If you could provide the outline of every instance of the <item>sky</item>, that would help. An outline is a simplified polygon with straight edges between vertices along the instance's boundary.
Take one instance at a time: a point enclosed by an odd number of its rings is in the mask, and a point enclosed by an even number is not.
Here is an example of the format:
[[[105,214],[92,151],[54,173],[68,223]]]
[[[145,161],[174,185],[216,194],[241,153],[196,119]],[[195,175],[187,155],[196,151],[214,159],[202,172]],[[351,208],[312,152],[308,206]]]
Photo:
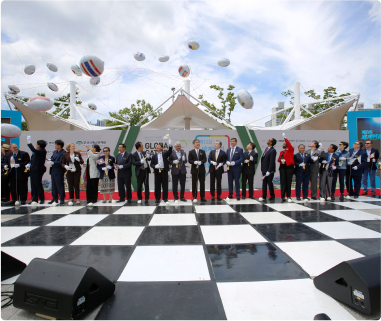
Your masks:
[[[249,111],[237,104],[232,115],[233,125],[241,125],[250,120],[271,112],[271,108],[277,106],[277,101],[289,101],[280,94],[293,87],[294,82],[301,82],[301,92],[313,89],[319,94],[329,86],[337,87],[339,93],[360,93],[360,100],[368,108],[381,101],[380,35],[381,7],[378,1],[236,1],[2,1],[1,6],[1,61],[2,93],[8,91],[8,85],[17,85],[21,90],[20,95],[33,96],[42,91],[51,99],[69,93],[68,81],[75,80],[80,91],[79,97],[85,107],[89,103],[96,103],[99,112],[106,113],[128,107],[138,99],[147,101],[156,108],[172,94],[171,87],[180,88],[184,79],[178,73],[179,66],[186,63],[191,69],[191,94],[197,97],[202,93],[207,101],[220,105],[217,93],[209,86],[215,84],[226,89],[230,85],[235,86],[234,93],[245,88],[254,98],[254,107]],[[95,55],[105,62],[105,70],[98,86],[91,86],[87,76],[77,77],[71,72],[70,66],[78,63],[84,55]],[[35,64],[36,72],[28,77],[23,71],[24,65]],[[199,41],[200,49],[193,51],[186,47],[189,40]],[[228,58],[232,64],[224,68],[216,65],[219,58]],[[135,52],[143,52],[147,58],[142,62],[134,60]],[[60,88],[57,93],[47,88],[46,82],[53,82]],[[59,72],[50,72],[46,66],[48,62],[56,64]],[[161,55],[169,55],[169,61],[164,63],[157,61]],[[2,94],[2,110],[8,108]],[[267,118],[254,124],[263,126]],[[301,102],[311,101],[302,95]]]

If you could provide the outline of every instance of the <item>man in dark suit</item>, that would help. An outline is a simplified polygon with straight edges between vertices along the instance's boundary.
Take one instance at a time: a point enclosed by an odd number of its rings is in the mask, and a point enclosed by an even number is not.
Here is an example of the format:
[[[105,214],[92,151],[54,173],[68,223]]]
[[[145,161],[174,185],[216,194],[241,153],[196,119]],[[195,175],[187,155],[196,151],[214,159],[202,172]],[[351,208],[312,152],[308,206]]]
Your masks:
[[[365,151],[367,155],[367,166],[368,167],[364,168],[364,172],[362,177],[362,181],[363,191],[362,195],[367,195],[368,191],[368,175],[369,177],[371,189],[371,196],[375,198],[376,192],[375,177],[377,169],[377,161],[380,155],[379,156],[379,152],[377,149],[373,148],[373,142],[370,140],[366,140],[365,145]]]
[[[121,143],[118,147],[119,152],[116,158],[116,162],[118,166],[114,166],[118,171],[117,180],[118,184],[119,196],[119,200],[116,202],[125,202],[126,193],[127,195],[127,202],[130,203],[132,202],[132,190],[131,181],[132,173],[131,169],[133,162],[133,157],[130,152],[126,152],[126,148],[125,144]],[[127,193],[126,192],[127,189]]]
[[[256,146],[253,142],[251,142],[246,146],[247,152],[243,152],[244,160],[242,168],[242,199],[246,199],[246,183],[248,183],[249,187],[249,198],[254,199],[254,190],[253,185],[254,187],[255,166],[257,164],[258,154],[258,153],[253,150],[257,147]]]
[[[10,149],[11,149],[11,153],[6,154],[4,158],[4,164],[5,168],[9,171],[9,176],[10,188],[12,200],[2,203],[2,205],[15,205],[15,202],[20,199],[21,205],[25,205],[27,197],[28,189],[28,182],[29,172],[25,171],[25,167],[30,161],[29,153],[19,150],[17,144],[11,144]]]
[[[194,139],[193,142],[194,149],[189,152],[188,156],[188,160],[191,165],[192,183],[192,188],[193,202],[196,203],[197,201],[197,188],[198,180],[200,183],[200,192],[201,202],[206,202],[205,195],[205,164],[207,160],[206,152],[200,149],[200,142],[198,139]]]
[[[9,176],[9,171],[4,168],[5,164],[5,156],[12,151],[10,151],[10,147],[7,143],[2,145],[1,164],[1,175],[2,173],[1,180],[1,200],[2,202],[6,202],[10,201]]]
[[[161,187],[163,191],[163,198],[164,202],[168,203],[168,177],[169,167],[168,158],[171,154],[173,149],[171,139],[168,140],[169,145],[169,149],[163,152],[163,144],[159,143],[156,147],[156,154],[152,156],[151,166],[154,170],[155,178],[155,194],[156,204],[160,204],[161,194]]]
[[[296,180],[295,191],[297,200],[299,201],[301,200],[300,195],[301,197],[301,188],[303,193],[303,198],[305,201],[309,200],[308,196],[308,192],[310,177],[310,165],[313,161],[310,154],[305,152],[305,145],[301,144],[298,147],[298,153],[294,154],[295,168],[295,172]]]
[[[346,198],[354,197],[356,200],[359,196],[359,194],[361,187],[361,181],[364,170],[367,168],[367,155],[366,151],[362,150],[363,144],[361,141],[356,141],[353,146],[349,151],[349,157],[350,157],[347,161],[347,171],[346,176],[347,190],[350,194]],[[352,182],[353,179],[354,185]]]
[[[64,205],[65,193],[64,180],[64,176],[66,169],[62,167],[62,159],[63,155],[67,150],[63,149],[64,143],[62,140],[55,140],[55,150],[52,155],[50,159],[47,163],[50,167],[50,171],[52,188],[52,200],[48,204],[56,203],[58,205]],[[60,198],[60,202],[58,202],[58,197]]]
[[[262,197],[259,198],[259,201],[264,201],[267,197],[267,184],[270,192],[270,200],[275,200],[275,196],[273,184],[273,179],[276,169],[275,165],[277,152],[274,147],[277,141],[275,138],[272,138],[267,141],[267,147],[261,158],[261,172],[263,176],[262,193]]]
[[[235,184],[236,190],[236,197],[239,202],[240,198],[240,182],[239,182],[242,170],[241,164],[244,160],[243,153],[243,149],[235,145],[237,144],[237,138],[231,138],[230,143],[231,147],[227,150],[226,155],[227,153],[227,159],[226,164],[228,165],[227,169],[228,173],[228,178],[229,194],[227,199],[233,198],[233,179]]]
[[[317,140],[313,140],[310,145],[310,149],[307,152],[310,156],[313,162],[310,165],[310,170],[311,192],[311,199],[313,200],[317,200],[317,194],[318,176],[320,168],[320,164],[322,160],[324,160],[325,156],[325,152],[322,150],[321,146],[322,146]],[[322,189],[320,187],[320,194],[322,193]]]
[[[145,197],[145,203],[148,203],[150,191],[149,190],[149,175],[151,172],[148,162],[152,158],[148,153],[143,151],[143,146],[142,142],[136,142],[135,147],[137,151],[133,155],[133,164],[135,167],[135,173],[137,180],[137,188],[138,204],[142,203],[142,188],[144,183]]]
[[[186,176],[187,173],[185,164],[187,163],[187,157],[185,152],[181,148],[181,142],[176,142],[175,146],[174,144],[175,149],[169,157],[168,161],[172,167],[171,171],[172,177],[172,188],[175,201],[176,205],[178,202],[178,182],[180,179],[180,185],[181,189],[180,196],[180,200],[186,202],[186,200],[184,196],[185,192]]]
[[[221,149],[222,142],[218,140],[214,144],[215,150],[212,150],[209,154],[208,162],[212,165],[209,166],[210,180],[210,193],[213,201],[215,198],[215,181],[217,181],[217,200],[222,200],[221,198],[222,188],[221,184],[222,180],[222,175],[224,172],[224,164],[226,163],[227,157],[226,153]]]
[[[331,196],[332,194],[333,178],[335,173],[337,162],[340,156],[336,153],[338,146],[332,143],[328,148],[326,154],[325,152],[324,158],[321,162],[320,173],[320,200],[323,201],[327,200],[328,201],[332,200]]]
[[[43,140],[38,140],[35,148],[31,142],[31,136],[27,136],[28,146],[32,152],[31,160],[30,165],[30,174],[32,197],[32,202],[38,202],[40,199],[40,204],[44,204],[45,197],[44,196],[44,191],[42,182],[42,178],[46,170],[45,164],[47,152],[45,148],[47,143]]]

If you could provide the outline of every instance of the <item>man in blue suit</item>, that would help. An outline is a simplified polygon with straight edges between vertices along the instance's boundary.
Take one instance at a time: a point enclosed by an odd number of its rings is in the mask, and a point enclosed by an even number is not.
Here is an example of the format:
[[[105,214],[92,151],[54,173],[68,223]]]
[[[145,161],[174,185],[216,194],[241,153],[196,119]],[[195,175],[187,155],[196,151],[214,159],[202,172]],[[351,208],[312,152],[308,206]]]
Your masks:
[[[46,163],[50,166],[50,170],[52,189],[52,199],[49,204],[55,203],[54,202],[58,205],[64,205],[65,194],[64,181],[64,176],[66,169],[62,165],[62,156],[67,150],[63,149],[64,143],[62,140],[55,140],[55,150],[52,155],[51,159]],[[61,201],[58,203],[58,195]]]
[[[377,161],[380,155],[378,149],[373,148],[373,142],[370,140],[366,140],[365,145],[365,151],[367,154],[367,168],[364,168],[364,172],[362,178],[363,191],[362,195],[367,195],[368,191],[368,175],[369,175],[371,190],[371,196],[374,197],[376,196],[375,191],[376,193],[375,177],[377,169]]]
[[[233,180],[235,181],[236,191],[236,197],[239,202],[241,196],[240,193],[240,182],[239,182],[242,170],[241,164],[244,160],[243,149],[237,146],[237,138],[231,138],[230,143],[231,147],[226,151],[227,159],[226,163],[228,166],[227,168],[228,172],[228,176],[229,194],[227,199],[233,198]]]
[[[349,155],[350,157],[347,161],[347,169],[346,176],[347,190],[349,194],[346,198],[350,198],[353,196],[356,200],[359,196],[359,194],[361,187],[361,181],[364,171],[367,167],[367,155],[366,151],[362,150],[363,144],[361,141],[356,141],[353,146],[349,151]],[[354,184],[351,183],[353,179]]]
[[[310,154],[305,153],[305,145],[301,144],[298,147],[298,153],[294,154],[296,183],[295,187],[296,197],[299,202],[301,200],[300,195],[301,197],[301,188],[303,193],[303,199],[308,201],[308,190],[310,178],[310,165],[313,161]]]

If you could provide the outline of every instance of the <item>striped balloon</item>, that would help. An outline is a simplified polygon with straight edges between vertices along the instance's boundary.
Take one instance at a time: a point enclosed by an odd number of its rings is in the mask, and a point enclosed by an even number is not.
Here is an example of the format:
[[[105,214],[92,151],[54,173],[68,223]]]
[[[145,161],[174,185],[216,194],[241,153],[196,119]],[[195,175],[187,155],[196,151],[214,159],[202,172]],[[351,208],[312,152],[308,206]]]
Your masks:
[[[47,85],[49,88],[50,89],[55,92],[57,92],[59,90],[56,84],[49,82],[48,81]]]
[[[21,91],[20,90],[17,86],[13,85],[8,85],[9,90],[10,88],[11,94],[17,94]]]
[[[145,59],[145,55],[143,53],[139,52],[138,51],[135,55],[134,53],[134,58],[138,61],[144,61]]]
[[[90,77],[96,77],[101,75],[104,71],[104,62],[97,57],[92,55],[88,55],[83,57],[82,57],[80,61],[80,65],[81,71],[85,74]]]
[[[180,75],[181,76],[185,78],[185,77],[189,76],[190,70],[189,66],[187,65],[183,65],[181,66],[180,66],[178,70]]]

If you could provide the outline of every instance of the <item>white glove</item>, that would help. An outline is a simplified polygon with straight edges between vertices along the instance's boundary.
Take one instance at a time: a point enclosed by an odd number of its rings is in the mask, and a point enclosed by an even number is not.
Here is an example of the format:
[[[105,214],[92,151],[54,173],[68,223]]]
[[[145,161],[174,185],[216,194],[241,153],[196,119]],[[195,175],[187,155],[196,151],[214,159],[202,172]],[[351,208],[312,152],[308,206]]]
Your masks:
[[[198,165],[202,165],[202,162],[200,161],[197,162]]]
[[[313,157],[312,158],[312,159],[314,162],[318,160],[318,158],[319,157],[315,156]]]
[[[52,161],[47,161],[47,165],[52,166],[50,165],[54,165],[54,162]]]
[[[32,165],[29,163],[24,167],[28,168]]]
[[[30,145],[31,141],[31,136],[27,136],[27,141]]]
[[[246,159],[245,158],[244,163],[249,163],[249,161],[250,160]]]
[[[158,164],[154,166],[156,167],[154,168],[159,169],[160,167],[160,165]]]
[[[123,167],[123,165],[119,165],[118,169],[122,169]]]
[[[357,170],[358,168],[359,167],[355,166],[354,165],[353,170]]]
[[[381,162],[379,162],[378,165],[381,166]],[[7,165],[6,164],[6,166],[7,166]]]
[[[230,166],[230,161],[226,161],[226,165]]]
[[[284,133],[282,133],[283,138],[286,138],[286,134]]]
[[[345,157],[341,157],[340,156],[339,160],[343,161],[347,159]]]
[[[300,165],[299,163],[299,167],[301,167],[305,166],[305,163],[301,163]]]
[[[269,176],[270,174],[271,173],[267,171],[266,174],[266,176]]]
[[[285,163],[286,160],[285,159],[281,159],[282,164]]]
[[[230,166],[235,166],[235,162],[233,161],[229,163],[232,165]]]
[[[67,165],[64,166],[66,170],[70,170],[70,167]]]
[[[371,160],[374,162],[376,162],[376,159]]]
[[[103,172],[104,171],[107,171],[107,167],[102,167]]]
[[[108,169],[112,169],[112,166],[108,165],[107,167]]]
[[[223,163],[219,163],[221,164],[218,164],[217,168],[219,168],[223,166]]]
[[[330,167],[334,170],[336,170],[336,166],[334,166]]]
[[[20,164],[14,164],[15,169],[16,168],[19,168],[20,166]]]
[[[172,145],[172,142],[170,138],[168,138],[168,141],[169,145]]]
[[[8,170],[8,165],[4,165],[4,169],[7,170]],[[380,164],[381,164],[381,163],[380,162]]]
[[[144,164],[145,163],[145,159],[143,158],[140,160],[141,164]]]
[[[75,160],[79,162],[80,162],[80,161],[79,157],[74,157]]]
[[[327,160],[323,160],[322,163],[325,164],[327,163]]]
[[[253,161],[253,157],[251,155],[250,157],[250,161]]]
[[[215,166],[217,166],[217,163],[215,161],[211,161],[210,163]]]
[[[185,163],[186,160],[185,156],[182,156],[182,159]]]
[[[173,160],[173,164],[178,164],[179,162],[179,160]]]

